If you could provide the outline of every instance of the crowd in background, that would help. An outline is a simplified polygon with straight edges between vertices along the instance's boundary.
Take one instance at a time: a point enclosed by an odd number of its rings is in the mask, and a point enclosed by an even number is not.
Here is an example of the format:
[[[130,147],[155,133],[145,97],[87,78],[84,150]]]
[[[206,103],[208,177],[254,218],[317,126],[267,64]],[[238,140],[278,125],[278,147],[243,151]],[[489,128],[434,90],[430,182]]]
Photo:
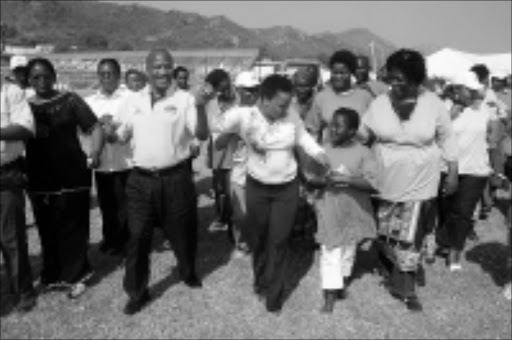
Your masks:
[[[475,65],[450,82],[428,81],[425,59],[418,51],[402,49],[392,53],[378,79],[370,79],[369,59],[346,50],[335,51],[329,60],[330,80],[323,85],[317,67],[302,67],[290,78],[276,74],[260,80],[249,70],[235,76],[222,69],[212,70],[197,89],[190,90],[188,69],[175,65],[167,49],[153,49],[146,58],[146,72],[130,69],[123,73],[117,59],[101,59],[96,67],[100,90],[85,98],[55,87],[58,72],[47,58],[11,57],[12,79],[1,86],[1,248],[18,311],[30,311],[36,304],[38,294],[62,288],[71,300],[82,296],[95,272],[88,259],[91,187],[95,184],[102,221],[102,241],[99,249],[106,255],[124,257],[125,273],[122,286],[129,297],[123,313],[130,315],[137,313],[152,299],[149,290],[151,240],[155,226],[160,228],[175,255],[180,279],[190,288],[199,289],[204,285],[196,270],[198,235],[197,197],[194,179],[193,160],[205,149],[212,178],[215,217],[207,229],[211,232],[225,232],[233,247],[233,258],[250,257],[253,271],[253,293],[264,302],[268,312],[279,313],[283,306],[290,255],[290,238],[298,233],[313,242],[308,251],[319,251],[320,286],[323,293],[322,313],[331,313],[337,301],[345,298],[358,247],[370,240],[377,255],[376,267],[386,289],[412,312],[424,309],[417,293],[425,263],[432,263],[438,255],[445,258],[449,272],[463,271],[461,258],[468,239],[477,239],[474,217],[486,219],[498,191],[511,183],[511,77],[493,78],[485,65]],[[25,192],[29,197],[41,243],[43,263],[37,292],[29,262],[25,218]],[[510,283],[503,289],[507,300],[511,297]],[[510,228],[510,209],[506,218]]]

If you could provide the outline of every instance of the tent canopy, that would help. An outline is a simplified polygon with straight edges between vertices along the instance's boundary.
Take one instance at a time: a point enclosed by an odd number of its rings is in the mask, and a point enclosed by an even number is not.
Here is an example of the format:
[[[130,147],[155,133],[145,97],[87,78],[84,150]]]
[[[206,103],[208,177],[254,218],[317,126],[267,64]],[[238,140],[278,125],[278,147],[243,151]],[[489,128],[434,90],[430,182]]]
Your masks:
[[[427,56],[427,71],[429,77],[437,77],[452,81],[454,80],[457,75],[471,68],[474,64],[481,63],[486,65],[489,69],[491,74],[507,75],[512,73],[512,53],[498,54],[487,54],[485,55],[473,54],[448,48],[446,48]]]

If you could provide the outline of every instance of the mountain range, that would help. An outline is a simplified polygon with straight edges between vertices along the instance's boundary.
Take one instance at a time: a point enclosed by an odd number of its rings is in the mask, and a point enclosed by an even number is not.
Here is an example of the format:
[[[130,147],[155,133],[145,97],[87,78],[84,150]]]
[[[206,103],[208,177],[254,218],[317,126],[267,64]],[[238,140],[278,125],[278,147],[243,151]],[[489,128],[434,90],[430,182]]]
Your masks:
[[[147,49],[155,45],[162,45],[171,49],[210,48],[259,48],[262,56],[279,59],[294,57],[315,57],[325,61],[333,51],[344,48],[350,49],[354,52],[369,55],[371,42],[375,47],[375,54],[380,61],[396,48],[393,44],[365,28],[356,28],[338,33],[307,34],[293,27],[279,26],[260,29],[250,29],[236,23],[223,16],[206,17],[198,14],[173,10],[164,11],[136,4],[122,5],[91,0],[83,1],[57,1],[51,0],[37,1],[21,0],[23,1],[2,0],[0,4],[2,29],[9,27],[11,33],[3,42],[20,43],[50,43],[56,45],[58,51],[65,51],[71,47],[81,50],[134,50]]]

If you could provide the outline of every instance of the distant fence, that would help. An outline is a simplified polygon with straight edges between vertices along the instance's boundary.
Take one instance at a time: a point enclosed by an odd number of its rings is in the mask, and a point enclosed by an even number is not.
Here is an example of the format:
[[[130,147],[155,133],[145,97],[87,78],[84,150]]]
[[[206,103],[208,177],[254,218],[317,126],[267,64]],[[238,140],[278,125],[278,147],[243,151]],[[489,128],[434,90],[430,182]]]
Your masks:
[[[122,73],[131,68],[145,71],[145,59],[149,51],[102,51],[100,52],[49,54],[40,55],[51,60],[57,70],[59,83],[65,84],[74,90],[84,93],[93,91],[97,85],[97,80],[96,73],[97,63],[103,58],[116,58],[121,64]],[[256,49],[202,49],[200,50],[181,50],[171,51],[174,58],[175,66],[181,65],[189,69],[191,85],[195,83],[199,80],[204,78],[206,74],[215,68],[222,68],[234,75],[244,70],[250,69],[254,64],[258,56],[259,51]],[[2,79],[9,70],[5,66],[2,69]],[[28,56],[33,59],[36,56]]]

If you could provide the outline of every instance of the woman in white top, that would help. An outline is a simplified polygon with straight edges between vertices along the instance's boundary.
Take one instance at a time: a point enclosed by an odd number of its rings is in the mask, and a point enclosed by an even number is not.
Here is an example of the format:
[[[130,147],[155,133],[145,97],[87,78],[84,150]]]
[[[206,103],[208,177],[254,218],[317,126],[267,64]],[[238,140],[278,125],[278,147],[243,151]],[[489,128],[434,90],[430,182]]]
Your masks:
[[[327,166],[328,161],[323,150],[307,132],[297,112],[289,109],[292,96],[292,82],[282,75],[272,75],[265,78],[260,87],[260,99],[255,107],[237,107],[229,110],[222,116],[212,117],[211,130],[223,133],[231,132],[239,134],[247,145],[247,175],[246,182],[247,228],[251,252],[253,256],[254,290],[257,295],[266,298],[266,307],[269,312],[280,312],[283,303],[286,273],[289,262],[289,240],[297,211],[299,196],[299,182],[297,176],[298,165],[293,152],[297,146],[303,148],[304,152],[321,164]]]
[[[457,178],[455,156],[456,147],[448,112],[439,97],[421,86],[426,76],[425,60],[420,53],[410,50],[399,50],[388,58],[386,65],[391,91],[377,97],[363,116],[362,133],[375,141],[373,148],[377,158],[379,179],[377,187],[379,192],[378,209],[378,230],[379,238],[377,243],[380,247],[380,264],[391,294],[405,303],[410,310],[417,311],[423,309],[415,292],[416,278],[420,263],[420,252],[425,234],[429,232],[435,218],[435,205],[440,179],[441,157],[445,158],[449,165],[449,174],[443,184],[446,194],[455,191]]]
[[[478,81],[473,72],[468,72],[458,76],[455,100],[464,107],[462,110],[452,111],[452,123],[457,142],[458,154],[458,190],[452,195],[444,197],[441,201],[440,224],[446,233],[446,245],[449,249],[448,263],[451,271],[461,270],[460,255],[464,248],[468,235],[473,229],[472,217],[479,198],[482,194],[490,176],[495,172],[490,163],[494,164],[497,142],[498,122],[494,114],[483,102],[484,96],[483,87]]]

